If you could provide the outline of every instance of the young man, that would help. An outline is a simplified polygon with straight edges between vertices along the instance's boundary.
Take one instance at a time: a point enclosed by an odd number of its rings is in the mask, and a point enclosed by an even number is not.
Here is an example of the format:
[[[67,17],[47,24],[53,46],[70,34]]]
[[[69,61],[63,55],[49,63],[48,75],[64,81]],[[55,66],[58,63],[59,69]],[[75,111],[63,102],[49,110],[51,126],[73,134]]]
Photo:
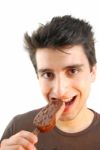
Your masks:
[[[35,149],[40,150],[86,150],[90,149],[93,150],[100,150],[100,115],[91,109],[87,108],[86,104],[89,94],[92,82],[95,80],[96,72],[96,61],[94,41],[93,33],[91,25],[87,22],[83,20],[75,18],[71,16],[66,15],[61,17],[55,17],[49,22],[45,25],[41,25],[37,31],[33,32],[32,37],[25,33],[25,39],[26,47],[28,51],[33,64],[35,68],[42,92],[44,97],[48,102],[52,100],[53,101],[58,99],[63,102],[63,103],[60,109],[61,113],[57,118],[56,124],[55,128],[48,132],[39,134],[38,137],[32,133],[33,129],[33,120],[34,116],[38,113],[40,109],[31,111],[21,115],[16,116],[9,124],[4,133],[2,137],[1,146],[0,150],[31,150]]]

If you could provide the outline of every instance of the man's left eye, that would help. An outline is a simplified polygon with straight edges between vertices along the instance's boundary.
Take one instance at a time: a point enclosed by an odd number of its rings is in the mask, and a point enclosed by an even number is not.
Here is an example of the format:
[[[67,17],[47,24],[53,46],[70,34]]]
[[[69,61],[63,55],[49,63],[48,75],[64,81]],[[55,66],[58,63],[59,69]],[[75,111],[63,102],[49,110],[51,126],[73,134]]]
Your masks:
[[[76,68],[72,68],[68,70],[68,75],[74,75],[78,73],[79,71],[80,70]]]
[[[78,73],[78,69],[74,68],[69,71],[72,73]]]

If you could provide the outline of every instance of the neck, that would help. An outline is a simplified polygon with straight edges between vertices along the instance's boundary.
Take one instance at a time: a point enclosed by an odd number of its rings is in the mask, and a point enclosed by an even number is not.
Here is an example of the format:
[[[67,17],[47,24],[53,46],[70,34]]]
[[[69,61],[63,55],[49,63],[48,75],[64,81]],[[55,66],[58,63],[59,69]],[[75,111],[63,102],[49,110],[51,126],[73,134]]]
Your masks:
[[[75,116],[75,118],[70,120],[66,120],[62,121],[63,120],[58,120],[56,126],[61,130],[65,132],[72,133],[79,132],[85,129],[90,126],[90,125],[92,122],[94,117],[94,113],[90,110],[86,108],[82,111],[84,112],[80,112],[76,118]]]

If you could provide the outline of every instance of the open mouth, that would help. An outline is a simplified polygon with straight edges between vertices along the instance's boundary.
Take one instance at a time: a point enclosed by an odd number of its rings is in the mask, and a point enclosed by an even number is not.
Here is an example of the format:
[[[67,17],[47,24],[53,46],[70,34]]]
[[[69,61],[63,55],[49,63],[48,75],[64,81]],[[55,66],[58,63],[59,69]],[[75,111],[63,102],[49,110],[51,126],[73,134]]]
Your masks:
[[[65,102],[65,108],[64,112],[70,108],[74,103],[76,98],[76,96],[74,96],[67,102]]]

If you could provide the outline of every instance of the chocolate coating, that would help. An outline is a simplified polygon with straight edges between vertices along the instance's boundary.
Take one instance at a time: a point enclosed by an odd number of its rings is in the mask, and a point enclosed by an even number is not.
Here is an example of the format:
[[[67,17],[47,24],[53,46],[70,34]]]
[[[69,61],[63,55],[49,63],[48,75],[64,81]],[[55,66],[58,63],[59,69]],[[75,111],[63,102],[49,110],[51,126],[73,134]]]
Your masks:
[[[62,104],[62,101],[60,100],[54,100],[52,101],[42,109],[40,111],[35,117],[33,121],[33,123],[40,132],[46,132],[54,128],[56,123],[56,116],[55,116],[57,112],[60,108]]]

